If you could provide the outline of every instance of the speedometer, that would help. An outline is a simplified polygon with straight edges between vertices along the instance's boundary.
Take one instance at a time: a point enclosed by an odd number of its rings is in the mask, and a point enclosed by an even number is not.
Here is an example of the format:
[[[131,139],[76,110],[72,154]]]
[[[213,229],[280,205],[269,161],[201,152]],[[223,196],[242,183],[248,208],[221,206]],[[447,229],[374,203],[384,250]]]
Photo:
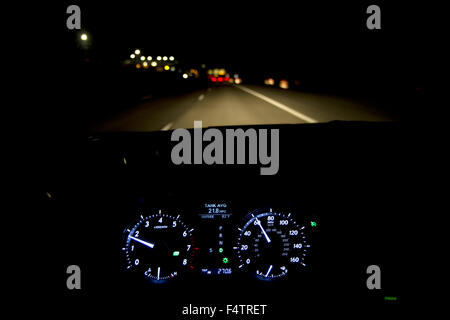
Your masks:
[[[239,232],[236,248],[238,254],[239,262],[238,268],[242,269],[246,269],[252,272],[259,278],[265,280],[271,280],[285,276],[291,268],[301,267],[305,267],[306,263],[305,259],[310,248],[306,233],[305,226],[297,223],[292,217],[290,213],[286,214],[270,210],[260,210],[250,213],[246,218],[246,222],[242,227],[238,228]]]

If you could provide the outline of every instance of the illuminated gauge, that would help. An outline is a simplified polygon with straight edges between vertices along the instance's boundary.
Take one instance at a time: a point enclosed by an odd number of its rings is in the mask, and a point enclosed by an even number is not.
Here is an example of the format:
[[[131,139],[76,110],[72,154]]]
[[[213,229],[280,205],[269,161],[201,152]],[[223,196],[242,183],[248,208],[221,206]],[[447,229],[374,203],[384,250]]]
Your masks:
[[[286,214],[275,212],[270,209],[256,211],[247,215],[245,225],[238,229],[239,233],[235,249],[237,253],[239,261],[239,268],[248,270],[254,274],[258,278],[264,280],[270,280],[279,278],[285,276],[291,268],[306,267],[305,259],[310,248],[306,234],[305,226],[296,223],[292,218],[290,213]]]
[[[179,218],[163,213],[159,210],[160,212],[146,216],[141,215],[140,220],[131,227],[125,230],[125,246],[121,249],[125,252],[126,265],[127,269],[140,273],[153,282],[162,282],[177,277],[181,271],[192,268],[192,264],[195,250],[194,241],[192,234],[193,229],[191,229],[182,222]]]

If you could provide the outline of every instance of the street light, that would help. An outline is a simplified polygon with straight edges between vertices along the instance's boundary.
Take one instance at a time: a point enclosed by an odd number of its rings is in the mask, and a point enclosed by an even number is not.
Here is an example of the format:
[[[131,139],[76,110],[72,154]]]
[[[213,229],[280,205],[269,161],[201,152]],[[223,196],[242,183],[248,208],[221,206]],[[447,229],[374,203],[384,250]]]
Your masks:
[[[186,73],[184,73],[182,77],[185,79],[189,78],[188,77],[188,74]]]
[[[140,60],[143,61],[145,60],[145,57],[143,56],[141,56]]]
[[[151,61],[152,59],[151,55],[150,57],[149,55],[147,58],[148,61]]]
[[[142,52],[138,49],[137,49],[133,52],[137,55],[138,55]]]
[[[134,59],[136,57],[135,54],[131,54],[130,57],[132,59]]]
[[[174,61],[174,57],[172,56],[170,56],[169,59],[170,61]]]
[[[87,34],[83,33],[83,35],[82,33],[80,37],[82,41],[87,41],[88,39],[88,38]]]
[[[167,56],[164,56],[163,59],[165,61],[168,59]]]
[[[160,61],[162,59],[161,56],[157,56],[157,60]]]
[[[157,62],[155,61],[154,60],[151,64],[152,67],[156,67],[157,66]]]

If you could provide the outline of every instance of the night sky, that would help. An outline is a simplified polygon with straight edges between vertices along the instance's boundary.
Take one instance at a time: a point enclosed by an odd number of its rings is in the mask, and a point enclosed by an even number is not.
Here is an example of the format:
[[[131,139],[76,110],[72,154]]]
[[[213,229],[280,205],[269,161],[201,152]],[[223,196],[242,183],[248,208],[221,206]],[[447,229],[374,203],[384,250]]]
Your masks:
[[[423,81],[425,71],[429,65],[430,49],[433,45],[432,35],[429,31],[429,12],[421,5],[409,3],[393,5],[386,2],[378,2],[382,11],[382,29],[373,31],[366,29],[366,7],[373,2],[338,3],[319,1],[312,5],[302,1],[269,3],[253,2],[222,2],[215,4],[181,4],[151,1],[141,2],[132,1],[118,3],[81,1],[82,19],[82,29],[89,33],[93,42],[92,53],[100,60],[112,63],[120,61],[129,56],[134,48],[139,48],[147,55],[174,55],[179,59],[192,63],[229,67],[233,69],[255,72],[293,74],[306,78],[358,81],[364,79],[376,82],[400,78],[418,82]],[[65,4],[59,4],[60,12],[58,27],[59,48],[64,50],[64,55],[69,58],[78,54],[74,47],[78,33],[65,29]]]

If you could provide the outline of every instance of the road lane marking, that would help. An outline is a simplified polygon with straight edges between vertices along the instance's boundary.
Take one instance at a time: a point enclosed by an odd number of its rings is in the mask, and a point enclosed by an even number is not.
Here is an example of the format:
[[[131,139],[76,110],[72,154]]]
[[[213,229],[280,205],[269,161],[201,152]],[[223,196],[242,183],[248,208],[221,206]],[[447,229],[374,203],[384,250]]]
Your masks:
[[[172,127],[173,123],[170,123],[166,124],[162,129],[161,127],[161,131],[166,131],[170,129]]]
[[[268,97],[261,94],[253,90],[248,88],[241,85],[237,86],[235,86],[235,87],[244,91],[267,102],[280,109],[291,114],[292,115],[304,121],[311,123],[317,123],[318,121],[297,111],[292,108],[285,105]]]
[[[199,101],[202,101],[204,98],[205,97],[204,94],[201,94],[198,98]]]

